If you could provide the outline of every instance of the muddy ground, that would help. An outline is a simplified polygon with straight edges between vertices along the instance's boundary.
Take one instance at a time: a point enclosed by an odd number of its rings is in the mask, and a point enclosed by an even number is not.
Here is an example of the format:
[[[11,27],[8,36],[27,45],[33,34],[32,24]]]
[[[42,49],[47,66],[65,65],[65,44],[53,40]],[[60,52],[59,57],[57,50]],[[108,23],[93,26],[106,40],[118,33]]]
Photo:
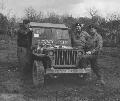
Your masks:
[[[41,88],[42,87],[36,87],[32,85],[32,82],[30,78],[23,79],[20,73],[17,69],[19,65],[18,64],[16,49],[16,42],[14,41],[1,41],[0,44],[0,101],[120,101],[120,48],[116,48],[104,47],[102,55],[99,58],[99,62],[98,60],[99,65],[101,68],[101,73],[104,77],[104,79],[106,83],[104,86],[100,85],[96,85],[95,75],[93,74],[92,73],[92,78],[91,80],[87,80],[85,81],[76,76],[72,75],[68,75],[54,79],[48,81],[45,87]]]

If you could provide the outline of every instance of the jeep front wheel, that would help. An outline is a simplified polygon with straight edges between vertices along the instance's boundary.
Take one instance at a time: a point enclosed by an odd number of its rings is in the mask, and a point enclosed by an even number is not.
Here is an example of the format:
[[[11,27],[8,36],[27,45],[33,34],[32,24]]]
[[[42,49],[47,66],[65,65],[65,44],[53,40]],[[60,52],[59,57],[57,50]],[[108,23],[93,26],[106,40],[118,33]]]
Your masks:
[[[43,86],[44,84],[44,67],[42,62],[40,61],[34,60],[33,64],[33,68],[32,73],[33,83],[35,86],[39,86],[39,85]]]

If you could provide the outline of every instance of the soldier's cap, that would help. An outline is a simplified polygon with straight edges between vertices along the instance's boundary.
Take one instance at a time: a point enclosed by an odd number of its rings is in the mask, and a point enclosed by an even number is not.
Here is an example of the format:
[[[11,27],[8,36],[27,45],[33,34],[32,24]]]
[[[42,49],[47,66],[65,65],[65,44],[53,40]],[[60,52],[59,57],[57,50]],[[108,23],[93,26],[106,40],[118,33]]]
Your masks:
[[[25,19],[23,20],[23,24],[27,24],[31,22],[29,21],[31,20]]]
[[[81,28],[81,24],[80,23],[76,23],[75,26],[80,26]]]

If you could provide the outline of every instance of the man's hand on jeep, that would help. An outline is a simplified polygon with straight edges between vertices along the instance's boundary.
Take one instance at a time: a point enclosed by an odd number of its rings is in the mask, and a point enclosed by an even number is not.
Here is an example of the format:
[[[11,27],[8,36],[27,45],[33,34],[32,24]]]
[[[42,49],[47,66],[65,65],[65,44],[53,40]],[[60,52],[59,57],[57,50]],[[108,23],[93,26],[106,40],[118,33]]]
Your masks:
[[[93,52],[89,51],[85,53],[88,55],[92,55],[90,54]]]
[[[32,28],[29,28],[30,31],[33,31]]]
[[[90,52],[93,54],[97,51],[94,49]]]

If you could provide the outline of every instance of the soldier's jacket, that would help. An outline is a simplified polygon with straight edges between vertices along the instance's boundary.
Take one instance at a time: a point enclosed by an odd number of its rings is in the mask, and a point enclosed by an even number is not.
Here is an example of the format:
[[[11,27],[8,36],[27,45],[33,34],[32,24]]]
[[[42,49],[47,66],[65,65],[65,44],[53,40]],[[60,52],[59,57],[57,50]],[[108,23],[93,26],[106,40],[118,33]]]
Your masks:
[[[21,47],[28,48],[31,46],[32,42],[32,31],[30,31],[30,30],[23,27],[22,27],[18,30],[17,34],[18,36],[17,41],[17,45]]]
[[[86,45],[88,49],[89,50],[94,53],[96,52],[100,52],[102,50],[103,44],[103,40],[101,35],[97,33],[93,36],[90,36],[87,41]]]
[[[73,47],[76,47],[84,49],[84,48],[86,44],[87,39],[91,36],[85,31],[81,31],[83,32],[79,33],[79,37],[75,37],[77,36],[75,34],[77,33],[72,33]]]

